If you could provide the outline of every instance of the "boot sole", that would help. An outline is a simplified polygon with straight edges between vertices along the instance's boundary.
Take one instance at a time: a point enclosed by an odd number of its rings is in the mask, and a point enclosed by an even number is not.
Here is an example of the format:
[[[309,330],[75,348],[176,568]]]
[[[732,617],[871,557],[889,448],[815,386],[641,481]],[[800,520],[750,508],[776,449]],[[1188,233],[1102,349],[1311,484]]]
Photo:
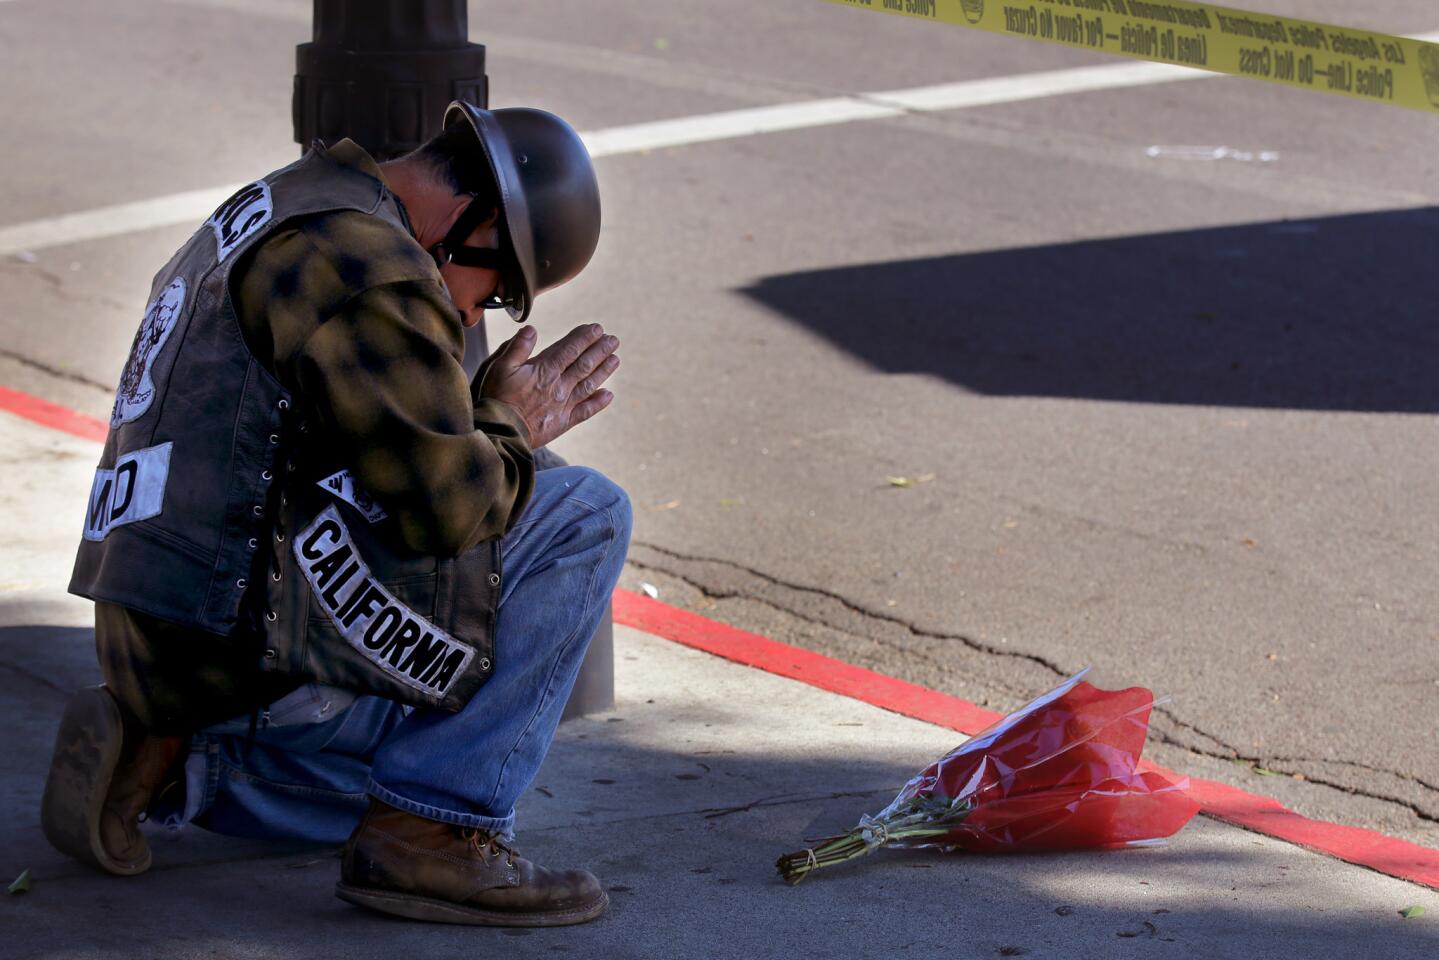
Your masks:
[[[591,903],[556,911],[516,912],[488,910],[411,894],[357,887],[341,882],[335,888],[336,897],[358,906],[393,915],[424,921],[457,924],[515,927],[548,927],[578,924],[594,919],[605,911],[609,903],[608,895],[602,891],[599,897]]]
[[[105,851],[100,834],[101,813],[122,751],[124,730],[120,710],[112,695],[101,686],[78,691],[67,704],[57,734],[52,761],[43,796],[41,809],[42,827],[47,839],[57,850],[114,875],[127,876],[142,873],[151,866],[152,859],[148,849],[141,860],[127,863],[116,860]]]

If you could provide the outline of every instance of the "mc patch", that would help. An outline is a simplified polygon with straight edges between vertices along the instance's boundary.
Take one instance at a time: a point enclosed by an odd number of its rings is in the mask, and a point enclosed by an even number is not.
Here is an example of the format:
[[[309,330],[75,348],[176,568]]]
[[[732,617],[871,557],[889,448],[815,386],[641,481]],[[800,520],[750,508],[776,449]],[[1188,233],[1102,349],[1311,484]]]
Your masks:
[[[103,541],[112,528],[161,515],[173,443],[167,442],[121,455],[112,469],[97,469],[93,482],[87,509],[84,538],[93,541]]]
[[[346,468],[318,481],[318,485],[336,497],[352,505],[372,524],[388,518],[388,514],[358,483],[350,471]]]
[[[212,229],[217,239],[217,260],[221,262],[248,237],[269,222],[273,213],[273,204],[269,184],[262,180],[243,187],[223,203],[206,222]]]
[[[176,278],[148,306],[132,345],[129,357],[123,371],[112,410],[110,425],[112,429],[126,422],[135,420],[148,410],[154,398],[155,388],[151,375],[154,362],[176,324],[185,302],[186,284],[184,278]]]
[[[401,603],[372,576],[335,507],[332,503],[294,540],[292,550],[326,615],[348,643],[389,676],[436,699],[442,698],[453,679],[462,674],[477,651],[457,640]]]

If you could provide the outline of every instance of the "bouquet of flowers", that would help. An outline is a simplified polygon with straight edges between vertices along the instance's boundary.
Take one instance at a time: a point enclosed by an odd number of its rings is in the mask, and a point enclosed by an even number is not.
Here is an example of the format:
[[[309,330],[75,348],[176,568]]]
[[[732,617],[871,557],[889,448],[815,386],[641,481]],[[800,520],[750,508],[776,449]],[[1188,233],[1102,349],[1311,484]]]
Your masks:
[[[812,871],[868,854],[881,846],[930,847],[983,853],[1118,847],[1156,842],[1177,832],[1198,812],[1198,805],[1187,796],[1188,780],[1172,782],[1154,772],[1137,771],[1155,698],[1146,688],[1105,691],[1084,681],[1084,671],[973,737],[911,779],[883,811],[863,818],[852,831],[780,857],[776,865],[784,880],[795,885]]]

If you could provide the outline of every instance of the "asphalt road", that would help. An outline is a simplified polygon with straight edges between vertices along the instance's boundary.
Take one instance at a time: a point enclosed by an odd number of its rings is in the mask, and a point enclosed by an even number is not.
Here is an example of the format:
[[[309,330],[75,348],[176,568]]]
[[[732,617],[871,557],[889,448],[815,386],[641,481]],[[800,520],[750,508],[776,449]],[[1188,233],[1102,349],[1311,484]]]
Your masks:
[[[1161,763],[1277,796],[1300,811],[1439,846],[1439,590],[1439,459],[1432,442],[1439,389],[1434,373],[1439,122],[1424,115],[1230,79],[1207,79],[841,124],[601,158],[606,230],[596,262],[576,283],[541,300],[536,319],[545,338],[597,319],[624,341],[613,408],[555,445],[564,456],[603,469],[630,490],[638,515],[626,585],[654,584],[665,601],[1001,709],[1088,665],[1111,684],[1142,684],[1175,697],[1155,723]],[[294,45],[309,38],[308,0],[3,0],[0,4],[0,127],[5,163],[0,226],[251,179],[294,158],[289,108]],[[1112,62],[1105,57],[806,1],[471,3],[471,37],[488,45],[493,105],[537,104],[589,131],[735,109]],[[0,382],[102,415],[142,310],[150,277],[194,227],[149,229],[0,259]],[[1418,0],[1353,4],[1263,0],[1262,9],[1398,33],[1439,30],[1439,14]],[[1269,163],[1152,158],[1149,145],[1210,145],[1280,154]]]

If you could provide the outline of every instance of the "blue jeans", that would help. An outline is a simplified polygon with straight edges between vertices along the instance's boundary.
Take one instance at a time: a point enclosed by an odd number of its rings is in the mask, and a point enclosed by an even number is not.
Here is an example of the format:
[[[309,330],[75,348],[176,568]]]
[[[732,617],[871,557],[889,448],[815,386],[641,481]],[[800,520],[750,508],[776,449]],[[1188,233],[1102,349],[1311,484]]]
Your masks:
[[[515,802],[534,778],[547,752],[591,638],[606,608],[625,559],[631,523],[630,505],[624,491],[591,468],[568,466],[538,471],[532,501],[501,544],[503,577],[495,635],[494,672],[460,713],[413,709],[371,695],[352,699],[338,690],[309,686],[284,699],[247,749],[248,718],[239,718],[198,733],[188,762],[186,810],[162,818],[173,826],[185,821],[227,835],[341,842],[353,831],[371,796],[428,819],[512,834]]]

